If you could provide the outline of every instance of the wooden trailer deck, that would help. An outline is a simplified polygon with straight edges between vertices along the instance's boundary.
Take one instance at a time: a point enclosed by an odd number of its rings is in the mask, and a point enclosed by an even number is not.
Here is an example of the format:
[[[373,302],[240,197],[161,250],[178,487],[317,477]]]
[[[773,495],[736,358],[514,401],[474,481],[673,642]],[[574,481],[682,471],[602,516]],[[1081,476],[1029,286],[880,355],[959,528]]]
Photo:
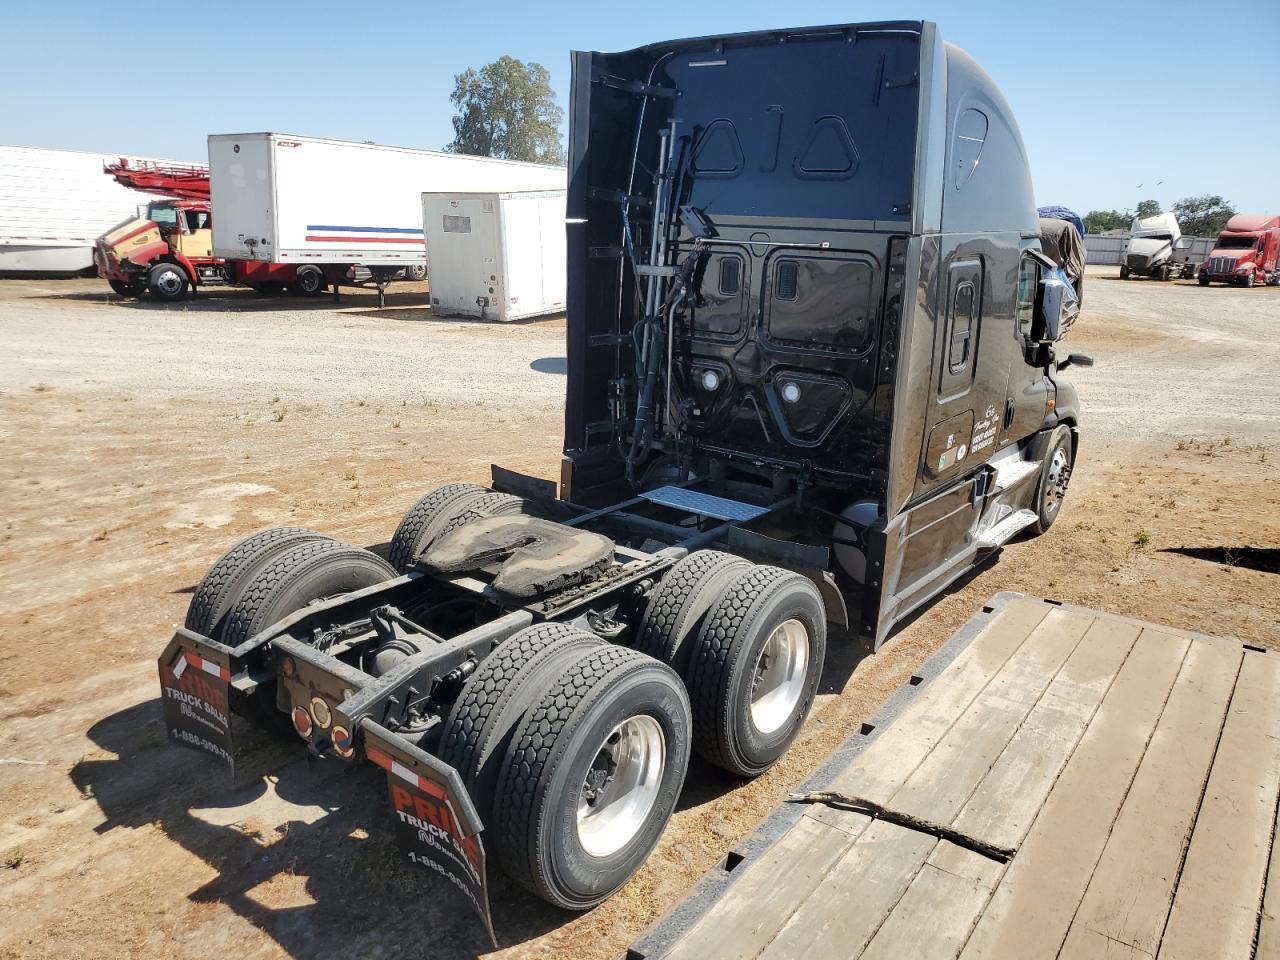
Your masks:
[[[1014,594],[1000,594],[885,706],[892,719],[867,725],[801,788],[810,800],[784,804],[673,912],[630,948],[629,958],[965,958],[1280,958],[1280,845],[1273,845],[1280,784],[1280,653]]]

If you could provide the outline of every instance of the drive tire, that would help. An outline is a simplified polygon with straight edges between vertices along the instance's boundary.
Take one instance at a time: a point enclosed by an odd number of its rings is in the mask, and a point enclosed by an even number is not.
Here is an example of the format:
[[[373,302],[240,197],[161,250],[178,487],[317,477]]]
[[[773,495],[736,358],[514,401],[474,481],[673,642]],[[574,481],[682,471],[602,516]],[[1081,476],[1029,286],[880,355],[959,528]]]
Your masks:
[[[673,566],[654,589],[641,619],[634,648],[671,666],[681,675],[685,675],[693,638],[723,589],[737,574],[751,566],[750,562],[734,555],[712,550],[700,550],[687,555]]]
[[[184,625],[187,629],[219,641],[225,615],[237,598],[238,594],[257,569],[278,553],[304,542],[331,540],[318,533],[302,527],[282,527],[263,530],[239,541],[226,552],[211,566],[194,591],[188,609]]]
[[[687,680],[694,720],[694,750],[705,760],[739,777],[755,777],[767,769],[786,751],[804,723],[816,695],[825,656],[826,620],[821,596],[812,581],[802,575],[776,567],[756,565],[743,572],[729,584],[702,623],[688,667]],[[768,699],[753,703],[760,679],[757,672],[770,665],[763,655],[776,641],[781,649],[794,649],[784,693],[774,703],[791,706],[782,718],[761,727],[756,720],[757,711],[769,705]]]
[[[124,297],[136,298],[142,294],[145,289],[144,285],[137,283],[128,283],[114,279],[108,279],[108,283],[111,289],[118,295]]]
[[[1198,282],[1199,286],[1205,287],[1209,286],[1211,281],[1207,278],[1200,277],[1202,278],[1198,278]]]
[[[314,265],[304,265],[297,269],[294,280],[289,286],[290,291],[300,296],[315,296],[323,292],[327,285],[322,271]]]
[[[1070,428],[1063,424],[1054,428],[1047,445],[1036,490],[1036,503],[1037,521],[1030,529],[1037,535],[1047,532],[1059,515],[1074,466],[1074,446]],[[1061,453],[1061,461],[1057,459]]]
[[[443,724],[438,757],[458,771],[485,825],[492,823],[496,785],[510,741],[525,712],[540,698],[569,661],[605,644],[600,637],[567,624],[552,622],[525,628],[499,645],[478,667],[452,705]]]
[[[153,297],[160,301],[171,302],[179,300],[187,295],[191,284],[190,278],[183,267],[174,263],[163,261],[152,266],[148,272],[147,288]]]
[[[590,651],[568,664],[521,721],[504,760],[491,837],[497,859],[512,879],[550,903],[568,910],[589,910],[619,889],[641,866],[658,841],[676,805],[688,767],[691,738],[691,718],[687,692],[675,671],[650,657],[624,647],[607,645]],[[619,779],[599,786],[609,768],[600,761],[614,748],[622,751],[612,769]],[[630,789],[609,795],[632,782],[627,770],[643,774]],[[590,820],[612,809],[612,818]]]
[[[299,543],[278,554],[254,573],[227,614],[223,642],[233,647],[296,611],[317,600],[358,590],[394,578],[397,574],[385,561],[368,551],[329,540]]]
[[[1119,276],[1121,280],[1128,280],[1130,276],[1130,271],[1127,265],[1121,265],[1120,267]]]
[[[388,553],[389,562],[399,573],[405,573],[411,568],[414,557],[438,535],[440,529],[454,515],[453,508],[461,509],[468,503],[488,493],[487,489],[477,484],[463,483],[452,483],[436,488],[423,496],[405,513],[392,538]]]

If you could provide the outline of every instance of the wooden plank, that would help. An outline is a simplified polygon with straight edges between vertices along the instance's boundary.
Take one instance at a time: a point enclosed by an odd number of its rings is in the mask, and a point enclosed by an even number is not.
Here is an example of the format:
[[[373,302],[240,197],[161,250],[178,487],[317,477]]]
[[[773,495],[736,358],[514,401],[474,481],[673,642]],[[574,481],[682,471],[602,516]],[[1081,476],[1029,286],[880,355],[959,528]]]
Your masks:
[[[1208,776],[1240,665],[1242,650],[1193,642],[1081,902],[1059,956],[1065,960],[1097,956],[1100,937],[1134,947],[1143,956],[1154,956],[1164,929],[1179,870]]]
[[[951,823],[1018,730],[1094,622],[1090,617],[1053,608],[952,726],[888,803],[895,810],[938,823]],[[858,796],[867,795],[857,782],[851,789]]]
[[[1255,954],[1256,960],[1280,960],[1280,843],[1276,843],[1276,838],[1273,830],[1270,863],[1267,876],[1267,883],[1260,920],[1258,939]]]
[[[851,793],[851,785],[856,783],[860,795],[883,805],[947,732],[955,721],[1053,608],[1041,601],[1017,599],[1009,602],[990,624],[966,647],[946,669],[930,682],[894,722],[892,733],[875,739],[837,778],[828,789]]]
[[[1090,929],[1073,927],[1071,937],[1077,940],[1074,949],[1078,951],[1075,955],[1087,957],[1091,960],[1152,960],[1152,955],[1127,943],[1109,938],[1102,934]]]
[[[1099,618],[1092,626],[952,824],[956,829],[999,846],[1016,850],[1141,632],[1138,624]]]
[[[902,960],[906,958],[926,958],[942,960],[956,956],[1004,870],[1006,865],[945,841],[940,841],[893,910],[870,941],[859,960]]]
[[[964,958],[1054,958],[1063,939],[1175,680],[1190,641],[1149,635],[1144,629],[1047,799],[960,955]]]
[[[822,819],[805,816],[756,861],[738,867],[746,872],[732,883],[716,904],[674,945],[667,956],[674,960],[706,960],[710,957],[740,958],[755,957],[775,935],[788,917],[826,881],[829,869],[849,848],[872,820],[861,814],[824,808]]]
[[[1280,787],[1280,654],[1246,652],[1181,874],[1158,956],[1163,960],[1250,957],[1258,922]]]
[[[942,823],[950,821],[1079,642],[1093,620],[1052,608],[959,716],[932,751],[908,776],[889,804],[892,809]],[[861,891],[853,898],[819,898],[800,907],[780,934],[772,950],[790,955],[835,949],[851,950],[872,937],[919,872],[936,843],[928,834],[906,839],[888,823],[877,822],[861,836],[847,855],[834,867],[830,880],[834,888]],[[858,777],[850,788],[858,797],[866,797],[865,781]],[[885,734],[886,743],[895,745],[902,727],[896,726]],[[872,789],[885,781],[874,778]]]
[[[938,840],[932,836],[878,820],[871,823],[854,844],[829,871],[821,886],[831,894],[806,898],[760,955],[762,958],[820,960],[856,957],[906,890]],[[718,954],[704,954],[699,960]]]

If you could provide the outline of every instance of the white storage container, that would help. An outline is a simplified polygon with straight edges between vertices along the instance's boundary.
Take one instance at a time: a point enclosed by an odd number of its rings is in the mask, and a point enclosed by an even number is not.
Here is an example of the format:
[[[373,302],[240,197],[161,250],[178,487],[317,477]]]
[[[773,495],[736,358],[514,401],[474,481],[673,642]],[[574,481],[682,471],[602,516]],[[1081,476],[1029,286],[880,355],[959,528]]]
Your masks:
[[[566,290],[566,190],[508,192],[424,192],[421,196],[432,310],[443,315],[473,316],[504,322],[564,311]]]
[[[208,139],[214,219],[213,246],[217,257],[268,262],[379,265],[409,265],[425,263],[420,197],[423,191],[563,189],[567,182],[566,168],[387,146],[267,133],[211,135]]]
[[[76,272],[93,269],[93,246],[96,238],[125,220],[136,216],[139,206],[154,200],[156,196],[123,186],[103,171],[104,164],[120,161],[120,155],[0,145],[0,272]],[[124,157],[133,163],[146,158]]]

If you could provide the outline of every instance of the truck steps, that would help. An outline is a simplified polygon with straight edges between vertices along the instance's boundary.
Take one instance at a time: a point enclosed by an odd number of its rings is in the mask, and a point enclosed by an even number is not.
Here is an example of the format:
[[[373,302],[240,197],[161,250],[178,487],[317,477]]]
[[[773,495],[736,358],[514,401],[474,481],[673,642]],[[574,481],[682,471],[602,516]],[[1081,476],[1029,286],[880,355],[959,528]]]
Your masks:
[[[1039,460],[1030,461],[1019,459],[1015,459],[991,464],[996,467],[995,491],[996,495],[1011,490],[1030,475],[1039,471],[1041,465]]]
[[[668,485],[644,492],[639,496],[656,504],[681,510],[698,515],[728,521],[747,522],[769,512],[769,508],[750,504],[701,492],[688,490],[674,485]]]
[[[1007,542],[1015,535],[1023,530],[1037,520],[1037,512],[1027,509],[1021,509],[1010,513],[988,528],[979,535],[977,545],[979,549],[987,549],[1001,546]]]

